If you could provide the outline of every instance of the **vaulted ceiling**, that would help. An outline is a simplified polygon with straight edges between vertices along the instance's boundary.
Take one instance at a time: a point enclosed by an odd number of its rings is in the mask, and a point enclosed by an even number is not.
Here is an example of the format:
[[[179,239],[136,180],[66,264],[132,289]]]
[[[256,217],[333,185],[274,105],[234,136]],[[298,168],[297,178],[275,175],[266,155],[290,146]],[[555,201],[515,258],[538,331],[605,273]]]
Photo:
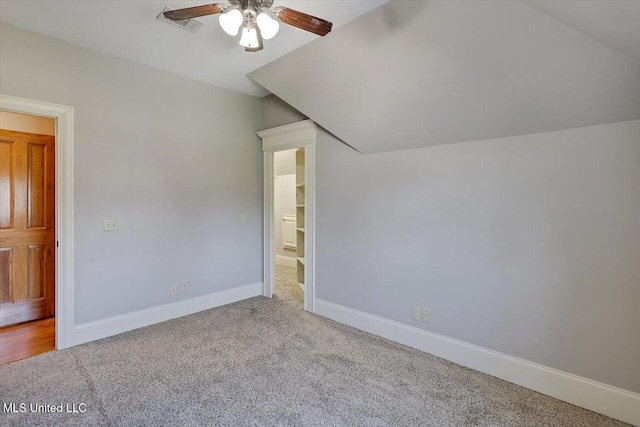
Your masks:
[[[638,1],[507,1],[416,1],[394,0],[356,19],[324,38],[316,40],[250,73],[251,78],[359,151],[370,153],[557,130],[640,118],[640,60],[637,56],[639,44],[634,43],[640,20],[614,19],[621,14],[633,17],[640,5]]]
[[[150,0],[146,1],[100,0],[0,0],[0,20],[77,44],[230,89],[258,96],[272,92],[361,152],[370,153],[555,130],[640,118],[640,0],[524,0],[520,1],[478,0],[276,0],[276,4],[304,11],[334,21],[334,31],[324,38],[284,25],[275,39],[269,40],[262,52],[247,55],[218,25],[216,16],[201,18],[206,24],[196,35],[154,19],[165,6],[179,8],[202,4],[201,0]]]
[[[594,39],[611,48],[640,60],[640,0],[597,0],[565,1],[551,0],[522,0],[525,4]]]
[[[146,0],[142,1],[122,0],[0,0],[0,21],[54,37],[102,52],[145,64],[218,86],[257,96],[263,96],[269,93],[246,77],[247,73],[284,55],[313,40],[319,36],[283,24],[278,35],[265,43],[265,50],[255,53],[248,53],[238,46],[238,37],[230,37],[220,28],[217,15],[199,18],[206,24],[195,34],[154,19],[167,6],[176,9],[206,4],[208,0]],[[274,6],[287,6],[334,22],[334,29],[388,1],[387,0],[275,0]],[[213,0],[208,3],[218,2],[226,5],[227,0]]]

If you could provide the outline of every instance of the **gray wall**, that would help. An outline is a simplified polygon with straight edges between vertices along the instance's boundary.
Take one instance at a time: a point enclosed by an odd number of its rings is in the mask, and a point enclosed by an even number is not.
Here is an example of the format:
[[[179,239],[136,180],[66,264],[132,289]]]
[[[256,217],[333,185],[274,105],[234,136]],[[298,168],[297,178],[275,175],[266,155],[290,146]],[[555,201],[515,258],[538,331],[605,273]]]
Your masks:
[[[204,294],[261,281],[261,229],[261,153],[255,131],[260,127],[260,101],[256,98],[215,87],[3,24],[0,28],[0,93],[75,106],[74,188],[75,238],[75,324],[83,323]],[[169,290],[171,283],[191,285],[191,293],[170,297]],[[120,231],[108,233],[101,231],[104,218],[118,218]],[[248,215],[248,223],[240,223],[241,212]]]
[[[290,106],[275,95],[269,95],[261,99],[261,111],[262,129],[267,129],[288,124],[307,119],[307,117]]]
[[[636,392],[640,392],[640,310],[636,307],[640,298],[640,120],[570,130],[369,155],[361,155],[322,130],[317,143],[316,297]],[[432,321],[430,325],[411,320],[411,305],[432,309]],[[290,109],[287,113],[270,111],[270,117],[290,117],[294,122],[305,117]],[[284,104],[265,98],[263,108],[288,108]]]
[[[374,155],[361,155],[324,133],[319,136],[317,152],[316,294],[319,298],[422,328],[426,325],[410,319],[412,304],[432,309],[431,331],[640,393],[640,182],[640,120],[564,131]]]

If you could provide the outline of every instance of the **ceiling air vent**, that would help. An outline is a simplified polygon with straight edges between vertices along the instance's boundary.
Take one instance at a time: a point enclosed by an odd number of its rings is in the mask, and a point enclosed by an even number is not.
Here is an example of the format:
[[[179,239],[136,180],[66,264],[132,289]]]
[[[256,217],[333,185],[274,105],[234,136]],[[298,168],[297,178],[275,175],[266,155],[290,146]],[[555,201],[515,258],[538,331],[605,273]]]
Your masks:
[[[168,23],[175,26],[179,27],[188,31],[194,33],[201,28],[204,24],[204,22],[194,18],[190,19],[175,21],[168,19],[164,16],[164,12],[174,10],[168,7],[165,7],[156,18],[160,21]]]

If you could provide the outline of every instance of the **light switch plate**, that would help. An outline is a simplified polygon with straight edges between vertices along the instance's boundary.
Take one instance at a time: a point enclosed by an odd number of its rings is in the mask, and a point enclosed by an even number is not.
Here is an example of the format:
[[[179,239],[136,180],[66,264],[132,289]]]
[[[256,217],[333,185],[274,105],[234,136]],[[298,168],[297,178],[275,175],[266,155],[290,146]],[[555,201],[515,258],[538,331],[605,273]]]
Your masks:
[[[241,221],[242,223],[246,223],[247,221],[247,215],[245,214],[241,214]]]
[[[118,229],[118,220],[109,219],[105,219],[107,220],[104,220],[104,230],[105,232],[112,231],[117,231]]]
[[[420,320],[420,307],[416,306],[412,306],[412,319],[415,320]]]

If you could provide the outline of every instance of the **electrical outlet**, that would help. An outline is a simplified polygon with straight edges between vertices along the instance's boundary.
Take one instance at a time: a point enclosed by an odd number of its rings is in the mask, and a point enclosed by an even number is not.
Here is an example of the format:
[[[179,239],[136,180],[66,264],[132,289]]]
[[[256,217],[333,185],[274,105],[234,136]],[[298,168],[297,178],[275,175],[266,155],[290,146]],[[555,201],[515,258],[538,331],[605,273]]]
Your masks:
[[[176,295],[177,293],[177,285],[173,284],[174,285],[171,285],[170,291],[170,295]]]
[[[247,221],[247,215],[243,213],[242,215],[241,213],[241,221],[242,223],[246,223]]]
[[[187,283],[183,284],[182,291],[184,293],[188,293],[189,291],[189,285],[190,284]]]
[[[425,308],[422,313],[422,321],[426,323],[431,323],[431,312],[430,310]]]
[[[118,229],[118,221],[116,220],[110,219],[105,219],[104,222],[104,230],[105,232],[112,231],[117,231]]]
[[[420,307],[416,306],[412,306],[412,319],[420,321]]]

